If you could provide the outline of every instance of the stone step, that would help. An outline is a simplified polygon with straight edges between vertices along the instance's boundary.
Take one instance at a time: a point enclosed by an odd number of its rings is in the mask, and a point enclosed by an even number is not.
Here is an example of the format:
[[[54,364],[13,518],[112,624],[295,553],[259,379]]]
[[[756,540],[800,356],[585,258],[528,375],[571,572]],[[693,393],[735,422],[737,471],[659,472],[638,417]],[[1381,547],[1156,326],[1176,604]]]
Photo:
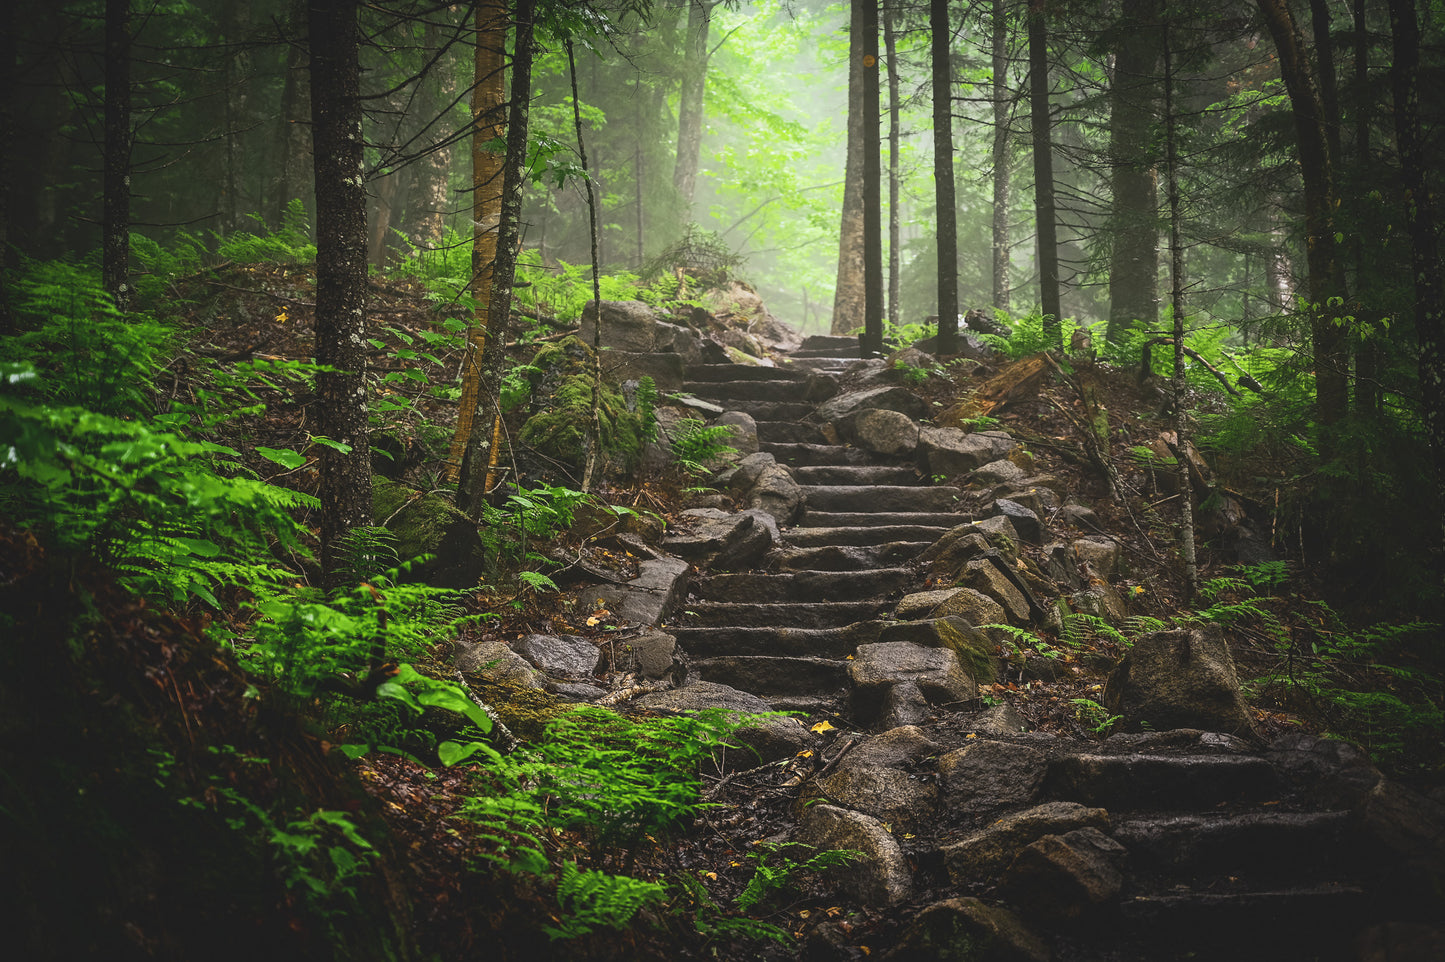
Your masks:
[[[882,566],[898,566],[913,561],[932,544],[931,540],[909,541],[890,541],[878,544],[845,544],[835,540],[810,547],[798,547],[777,552],[771,559],[781,568],[793,570],[854,571],[870,570]],[[854,530],[870,534],[877,529],[831,529],[836,532],[840,530]]]
[[[1146,950],[1145,959],[1196,958],[1242,960],[1352,960],[1361,958],[1350,949],[1365,921],[1369,901],[1361,888],[1347,882],[1316,881],[1306,885],[1269,890],[1218,890],[1230,884],[1227,879],[1209,891],[1180,887],[1156,894],[1136,894],[1121,901],[1119,931]]]
[[[781,627],[726,627],[668,628],[669,632],[690,655],[703,658],[725,656],[808,656],[844,658],[855,653],[859,645],[876,643],[883,628],[891,622],[879,621],[862,621],[839,627],[827,628]]]
[[[1226,804],[1254,804],[1277,799],[1282,787],[1275,769],[1263,758],[1246,755],[1162,755],[1147,754],[1093,755],[1069,755],[1050,764],[1044,788],[1050,797],[1119,811],[1159,809],[1197,809]]]
[[[762,401],[787,401],[800,402],[805,400],[806,383],[795,379],[785,380],[743,380],[708,382],[704,381],[688,382],[686,391],[696,397],[712,400],[726,400],[734,403],[745,400]]]
[[[757,421],[798,421],[808,417],[814,413],[816,407],[810,403],[799,401],[765,401],[738,399],[719,399],[722,406],[727,410],[744,412],[750,415]]]
[[[849,684],[848,661],[813,657],[744,656],[720,656],[693,660],[692,667],[702,680],[723,684],[772,700],[779,697],[837,700],[845,696]]]
[[[865,450],[849,446],[814,443],[782,442],[761,441],[759,450],[772,454],[778,462],[795,468],[813,465],[862,465],[871,463],[870,456]]]
[[[845,626],[855,622],[873,620],[883,606],[882,602],[860,601],[805,603],[762,604],[731,602],[697,601],[687,607],[684,623],[689,627],[805,627],[824,628]]]
[[[786,366],[778,367],[756,366],[728,363],[692,364],[687,366],[684,388],[694,382],[780,381],[805,381],[808,372],[794,369]]]
[[[836,351],[839,356],[851,357],[855,359],[860,355],[860,342],[856,336],[844,335],[810,335],[805,338],[797,351],[791,352],[795,357],[799,351],[816,351],[831,350]]]
[[[796,548],[813,548],[829,546],[853,546],[868,547],[885,545],[893,542],[922,543],[930,544],[940,538],[948,529],[940,526],[922,525],[885,525],[871,526],[862,525],[839,527],[799,527],[788,530],[784,535],[784,541]]]
[[[870,599],[881,599],[912,586],[918,578],[912,568],[896,567],[857,572],[804,571],[777,573],[751,572],[713,575],[695,582],[694,591],[699,598],[704,600],[763,603],[854,601]]]
[[[1121,820],[1115,826],[1113,836],[1128,850],[1131,869],[1153,872],[1225,873],[1258,881],[1262,876],[1280,879],[1317,878],[1355,866],[1366,853],[1351,843],[1354,825],[1352,814],[1346,811],[1255,811],[1238,814],[1160,814]]]
[[[816,510],[807,510],[798,524],[797,528],[851,528],[875,526],[881,527],[900,526],[922,526],[947,530],[968,522],[969,518],[963,514],[946,512],[835,512]],[[796,527],[791,535],[798,534]]]
[[[808,509],[831,511],[877,511],[888,512],[911,511],[946,512],[959,503],[959,490],[951,487],[888,485],[801,485]]]
[[[758,421],[757,425],[760,444],[764,442],[784,442],[822,445],[826,440],[819,426],[791,421]]]
[[[793,467],[793,474],[796,481],[803,485],[846,486],[869,485],[928,485],[928,480],[922,477],[911,467],[860,464],[856,465],[810,465]]]

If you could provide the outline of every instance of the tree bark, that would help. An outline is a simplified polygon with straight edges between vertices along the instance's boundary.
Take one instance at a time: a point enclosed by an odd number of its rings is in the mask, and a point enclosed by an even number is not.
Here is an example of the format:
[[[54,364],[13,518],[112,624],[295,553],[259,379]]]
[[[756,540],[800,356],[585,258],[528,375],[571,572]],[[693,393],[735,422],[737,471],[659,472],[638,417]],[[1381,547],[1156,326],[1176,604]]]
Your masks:
[[[249,0],[226,0],[224,7],[224,40],[230,48],[224,61],[225,107],[223,148],[225,152],[221,195],[221,232],[226,233],[234,231],[244,213],[241,200],[243,177],[246,164],[242,134],[248,123],[248,99],[252,61],[251,48],[244,38],[250,28],[251,6]]]
[[[1010,94],[1008,89],[1007,24],[1004,0],[992,0],[991,16],[993,120],[994,124],[992,148],[993,178],[992,245],[992,301],[996,308],[1008,310],[1010,301],[1011,269],[1010,221],[1011,181],[1009,112]]]
[[[535,0],[516,0],[514,14],[516,23],[512,63],[502,205],[499,224],[496,261],[487,324],[489,336],[481,357],[481,378],[485,389],[479,395],[479,408],[473,420],[473,430],[465,449],[456,506],[479,522],[486,494],[494,487],[500,451],[502,415],[500,393],[505,344],[510,326],[512,294],[519,246],[523,190],[526,179],[535,11]],[[490,425],[490,431],[478,429]]]
[[[440,246],[443,236],[447,217],[451,212],[450,179],[453,150],[449,144],[434,145],[417,161],[407,218],[412,242],[423,248]],[[428,118],[444,115],[456,94],[457,70],[447,68],[451,61],[449,57],[421,80],[430,95],[424,98]],[[425,27],[425,46],[430,53],[442,48],[441,26],[429,19]]]
[[[865,355],[883,352],[884,291],[882,256],[881,189],[881,165],[878,0],[853,0],[862,15],[862,54],[863,82],[862,116],[863,126],[863,187],[865,306],[864,331],[861,348]]]
[[[1338,316],[1346,294],[1335,235],[1334,212],[1337,199],[1324,103],[1316,73],[1305,53],[1304,43],[1287,0],[1258,0],[1258,4],[1275,44],[1285,85],[1293,108],[1304,193],[1309,308],[1316,383],[1316,416],[1322,425],[1334,425],[1344,418],[1348,409],[1348,356],[1345,329]]]
[[[689,217],[695,194],[696,181],[700,165],[700,152],[703,134],[706,81],[710,53],[708,43],[712,12],[721,0],[689,0],[688,19],[684,50],[684,73],[679,96],[678,141],[673,179],[685,217]]]
[[[831,333],[838,335],[850,334],[864,327],[866,310],[864,268],[863,161],[864,145],[862,104],[863,100],[862,31],[861,17],[855,1],[850,17],[849,34],[849,71],[845,184],[841,214],[839,260],[836,280]]]
[[[346,449],[320,446],[321,562],[328,579],[337,579],[342,546],[349,531],[371,524],[371,482],[366,377],[365,304],[367,265],[358,17],[361,0],[310,0],[311,79],[317,231],[315,334],[317,363],[332,370],[318,376],[320,434]]]
[[[1033,0],[1028,17],[1030,74],[1030,97],[1035,195],[1037,249],[1041,309],[1044,319],[1044,332],[1050,341],[1062,347],[1059,266],[1054,185],[1053,181],[1047,28],[1041,0]]]
[[[597,192],[589,172],[580,109],[580,97],[578,89],[573,44],[569,39],[565,43],[572,94],[574,131],[577,141],[579,160],[586,186],[586,196],[589,218],[589,232],[594,302],[598,316],[593,331],[592,356],[592,401],[582,485],[584,491],[591,492],[600,479],[605,458],[602,450],[601,409],[603,375],[601,370],[602,332],[602,304],[600,284],[600,242],[599,238]]]
[[[1438,504],[1445,506],[1445,278],[1441,262],[1437,220],[1427,175],[1432,159],[1427,153],[1421,125],[1419,80],[1420,36],[1415,5],[1411,0],[1389,0],[1393,57],[1391,76],[1396,136],[1406,196],[1406,221],[1411,243],[1411,263],[1415,297],[1414,319],[1419,346],[1418,367],[1421,390],[1421,413],[1435,466]],[[1445,514],[1441,514],[1441,540],[1436,547],[1445,550]]]
[[[956,354],[959,307],[958,290],[958,266],[957,212],[954,177],[951,50],[952,28],[949,24],[949,0],[930,0],[931,61],[933,98],[932,111],[933,125],[937,260],[936,267],[938,323],[937,348],[940,354]]]
[[[130,71],[131,13],[130,0],[105,0],[105,65],[103,187],[102,212],[102,275],[104,287],[111,295],[120,309],[124,310],[129,300],[128,270],[131,187],[130,162],[132,145]]]
[[[276,166],[278,172],[271,202],[269,222],[275,228],[282,227],[289,202],[300,198],[308,211],[314,209],[310,168],[312,150],[309,77],[307,65],[309,41],[307,0],[291,0],[288,25],[291,33],[285,53],[285,77],[278,111],[275,141],[280,159]]]
[[[508,21],[504,0],[479,0],[475,13],[474,85],[471,106],[473,127],[471,140],[473,245],[471,290],[475,309],[463,365],[458,417],[448,459],[448,474],[454,480],[459,477],[461,461],[474,428],[472,423],[481,390],[481,359],[489,335],[487,326],[502,200],[504,152],[497,152],[494,143],[505,135],[505,49]]]
[[[1110,92],[1110,157],[1112,201],[1110,232],[1112,248],[1109,278],[1110,310],[1105,339],[1117,343],[1136,322],[1151,330],[1159,323],[1158,205],[1154,125],[1158,118],[1161,0],[1125,0],[1118,30],[1114,76]]]
[[[887,320],[896,327],[900,321],[901,266],[901,181],[900,158],[901,136],[901,110],[895,22],[897,14],[894,0],[886,0],[884,14],[884,37],[889,97],[889,192]]]
[[[15,188],[13,179],[17,127],[12,99],[18,91],[19,72],[17,63],[16,24],[16,4],[6,4],[0,12],[0,90],[7,92],[0,99],[0,338],[14,333],[14,322],[11,305],[10,282],[13,207],[12,194]]]

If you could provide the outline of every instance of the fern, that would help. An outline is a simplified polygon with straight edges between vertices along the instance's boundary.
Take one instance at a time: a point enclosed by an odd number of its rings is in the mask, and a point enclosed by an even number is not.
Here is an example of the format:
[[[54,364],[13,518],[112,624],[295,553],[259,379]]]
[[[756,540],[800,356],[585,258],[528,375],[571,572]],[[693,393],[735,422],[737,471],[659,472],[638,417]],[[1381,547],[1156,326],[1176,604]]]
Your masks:
[[[686,419],[679,422],[670,443],[670,447],[675,463],[688,475],[699,477],[712,473],[706,463],[736,450],[730,442],[737,436],[731,425],[708,426],[700,420]]]
[[[1092,638],[1101,636],[1114,643],[1124,647],[1132,646],[1132,641],[1100,616],[1072,612],[1063,616],[1060,641],[1072,648],[1079,648]]]
[[[666,888],[662,884],[588,869],[579,869],[575,862],[563,862],[557,886],[557,900],[565,915],[558,926],[545,926],[544,930],[552,940],[578,938],[601,928],[622,929],[627,927],[640,910],[661,904],[666,898]]]

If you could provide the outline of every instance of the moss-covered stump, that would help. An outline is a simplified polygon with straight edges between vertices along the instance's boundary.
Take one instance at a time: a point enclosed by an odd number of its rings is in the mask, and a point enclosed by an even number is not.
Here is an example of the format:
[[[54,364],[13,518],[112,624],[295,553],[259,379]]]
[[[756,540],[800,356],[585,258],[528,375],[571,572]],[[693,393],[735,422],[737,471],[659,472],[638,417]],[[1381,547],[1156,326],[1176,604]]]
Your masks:
[[[373,515],[395,537],[398,558],[407,561],[426,555],[433,556],[413,575],[436,586],[464,588],[476,586],[486,568],[485,552],[475,525],[445,495],[423,492],[383,478],[373,478]]]
[[[531,365],[538,370],[533,396],[533,413],[527,418],[518,435],[521,442],[547,459],[576,467],[583,465],[594,406],[592,351],[575,336],[540,349]],[[639,460],[646,440],[652,412],[630,409],[622,393],[614,386],[604,383],[597,406],[602,448],[606,452],[608,470],[625,471]]]

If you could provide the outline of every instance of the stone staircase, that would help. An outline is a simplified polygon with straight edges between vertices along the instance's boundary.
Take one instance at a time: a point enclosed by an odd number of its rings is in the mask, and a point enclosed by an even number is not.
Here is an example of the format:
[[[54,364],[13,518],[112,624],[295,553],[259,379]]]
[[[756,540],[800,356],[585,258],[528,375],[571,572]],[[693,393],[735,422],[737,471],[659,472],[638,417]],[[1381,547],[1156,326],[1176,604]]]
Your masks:
[[[1441,933],[1426,923],[1440,904],[1428,881],[1441,864],[1440,805],[1392,786],[1360,755],[1315,738],[1289,736],[1266,749],[1230,736],[1184,730],[1120,736],[1096,743],[1028,733],[1003,705],[941,727],[900,728],[817,753],[816,805],[800,809],[800,833],[868,852],[859,899],[913,907],[883,940],[894,959],[1104,959],[1128,962],[1177,959],[1433,959]],[[837,373],[858,355],[852,338],[809,338],[783,367],[700,364],[688,368],[685,391],[756,420],[760,449],[790,469],[805,496],[805,511],[758,570],[706,574],[695,581],[684,615],[667,629],[690,656],[694,677],[760,696],[773,708],[850,720],[850,659],[861,645],[887,640],[895,603],[922,580],[914,560],[949,530],[972,519],[956,512],[958,488],[932,485],[909,465],[876,463],[864,451],[834,442],[814,419],[818,373]],[[986,934],[994,947],[974,956],[943,949],[938,932]],[[844,928],[812,943],[810,958],[857,958]],[[1419,951],[1370,948],[1408,938],[1423,939]],[[894,826],[912,826],[907,845],[894,838]]]

